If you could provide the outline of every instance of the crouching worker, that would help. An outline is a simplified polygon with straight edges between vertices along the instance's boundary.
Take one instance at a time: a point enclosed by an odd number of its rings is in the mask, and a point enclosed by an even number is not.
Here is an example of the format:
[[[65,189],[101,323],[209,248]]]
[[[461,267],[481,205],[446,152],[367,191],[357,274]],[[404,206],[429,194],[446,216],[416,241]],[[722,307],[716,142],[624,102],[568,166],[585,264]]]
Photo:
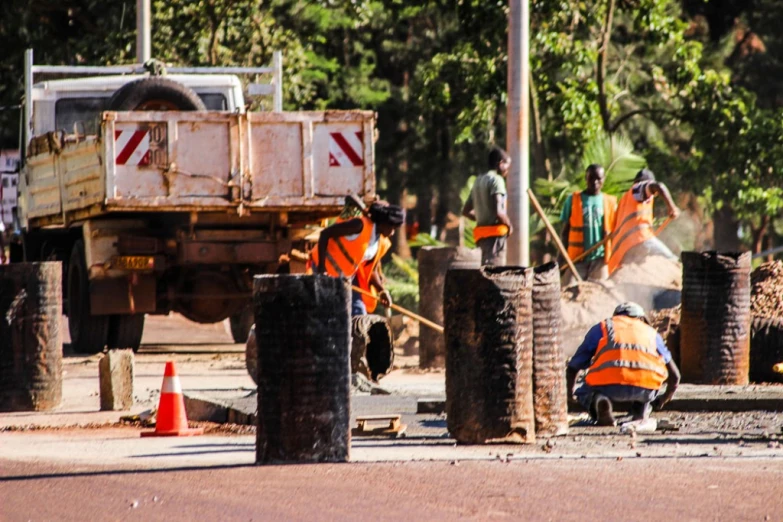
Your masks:
[[[377,202],[371,205],[366,215],[335,223],[322,231],[316,247],[310,254],[310,266],[313,271],[320,274],[324,273],[334,277],[345,277],[353,281],[361,267],[366,276],[364,284],[375,288],[382,303],[388,307],[391,303],[390,295],[383,287],[382,280],[379,276],[376,263],[382,255],[381,249],[388,249],[388,241],[404,221],[404,211],[400,206]],[[354,291],[352,299],[352,315],[363,315],[367,311],[361,295]]]
[[[660,409],[671,400],[680,382],[680,373],[661,336],[649,324],[642,307],[636,303],[628,302],[617,306],[612,317],[592,327],[568,365],[566,376],[569,396],[574,393],[577,399],[600,426],[615,426],[613,406],[618,403],[629,403],[633,421],[642,421],[647,419],[653,407]],[[574,386],[577,374],[580,370],[587,370],[583,385],[574,392]]]

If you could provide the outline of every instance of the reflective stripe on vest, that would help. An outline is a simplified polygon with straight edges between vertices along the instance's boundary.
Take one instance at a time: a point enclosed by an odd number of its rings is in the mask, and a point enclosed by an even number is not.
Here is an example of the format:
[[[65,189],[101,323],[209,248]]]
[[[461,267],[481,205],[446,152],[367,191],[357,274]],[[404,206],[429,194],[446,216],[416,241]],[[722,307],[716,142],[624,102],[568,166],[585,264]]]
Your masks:
[[[657,331],[642,321],[625,316],[616,316],[601,323],[603,335],[584,380],[589,386],[621,385],[631,385],[647,389],[658,390],[669,375],[662,356],[658,353],[656,343]]]
[[[625,255],[631,248],[653,237],[654,233],[652,228],[653,220],[653,209],[654,197],[640,203],[635,200],[632,189],[629,189],[621,199],[617,214],[617,226],[615,227],[614,250],[608,262],[609,273],[613,273],[620,265]]]
[[[329,276],[353,278],[361,262],[365,252],[370,245],[375,224],[367,217],[361,217],[363,228],[352,240],[344,236],[328,240],[326,252],[324,254],[325,264],[325,271]],[[317,245],[310,253],[313,266],[317,266],[319,254]]]
[[[569,257],[573,259],[580,255],[584,252],[584,220],[583,207],[581,197],[581,192],[577,191],[572,194],[571,212],[569,222],[569,232],[567,249]],[[603,226],[604,238],[614,229],[615,212],[617,205],[617,201],[615,197],[607,194],[602,194],[603,198]],[[608,261],[611,255],[612,249],[612,241],[607,241],[604,246],[604,258]]]
[[[508,235],[509,229],[507,225],[503,224],[476,226],[473,231],[474,242],[479,240],[491,237],[503,237]]]
[[[379,246],[376,255],[372,260],[361,263],[356,272],[356,282],[358,287],[377,296],[377,291],[370,283],[371,276],[373,272],[380,263],[382,259],[391,247],[391,242],[389,238],[382,236],[379,239]],[[361,297],[368,313],[373,313],[378,306],[378,300],[366,295],[362,294]]]

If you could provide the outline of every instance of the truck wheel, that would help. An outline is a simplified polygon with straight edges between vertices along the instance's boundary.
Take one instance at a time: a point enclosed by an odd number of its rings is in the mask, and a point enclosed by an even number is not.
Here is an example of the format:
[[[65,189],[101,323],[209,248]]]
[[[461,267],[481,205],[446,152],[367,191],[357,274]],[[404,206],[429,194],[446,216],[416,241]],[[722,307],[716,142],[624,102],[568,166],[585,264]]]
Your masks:
[[[117,111],[149,110],[156,111],[205,111],[206,107],[203,102],[193,90],[177,82],[168,79],[156,77],[150,77],[131,82],[118,89],[109,101],[108,110]]]
[[[235,343],[245,343],[248,339],[248,335],[252,326],[255,322],[252,305],[251,306],[236,314],[230,316],[229,321],[231,333],[233,339]]]
[[[145,314],[135,314],[133,315],[114,315],[110,316],[108,334],[107,346],[110,350],[114,348],[123,349],[131,348],[136,353],[140,346],[144,328],[145,318]]]
[[[255,325],[252,325],[246,343],[246,368],[254,383],[257,384],[257,343],[255,331]]]
[[[108,334],[109,316],[95,316],[91,315],[88,272],[86,266],[83,240],[78,240],[74,245],[71,255],[68,272],[68,321],[72,348],[75,353],[90,354],[101,352],[106,345]]]

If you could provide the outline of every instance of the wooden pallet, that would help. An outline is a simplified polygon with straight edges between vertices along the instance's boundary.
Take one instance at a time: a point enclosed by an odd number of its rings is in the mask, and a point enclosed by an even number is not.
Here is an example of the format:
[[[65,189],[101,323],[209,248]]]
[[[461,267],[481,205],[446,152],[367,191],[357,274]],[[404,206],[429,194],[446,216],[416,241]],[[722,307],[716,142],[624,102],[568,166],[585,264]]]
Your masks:
[[[395,414],[393,415],[370,415],[357,417],[357,427],[352,430],[352,436],[381,436],[398,437],[403,435],[407,429],[407,425],[401,423],[401,415]],[[384,423],[378,427],[378,423]],[[377,424],[374,427],[370,424]]]

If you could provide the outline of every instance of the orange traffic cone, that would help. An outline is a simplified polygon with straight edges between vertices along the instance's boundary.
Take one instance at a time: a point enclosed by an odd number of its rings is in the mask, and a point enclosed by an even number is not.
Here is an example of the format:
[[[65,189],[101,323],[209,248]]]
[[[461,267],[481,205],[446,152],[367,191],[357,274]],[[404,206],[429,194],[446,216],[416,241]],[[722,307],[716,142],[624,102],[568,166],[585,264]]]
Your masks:
[[[204,429],[189,429],[180,382],[173,362],[169,360],[166,364],[157,415],[155,431],[146,431],[141,433],[141,437],[156,436],[190,436],[203,434]]]

